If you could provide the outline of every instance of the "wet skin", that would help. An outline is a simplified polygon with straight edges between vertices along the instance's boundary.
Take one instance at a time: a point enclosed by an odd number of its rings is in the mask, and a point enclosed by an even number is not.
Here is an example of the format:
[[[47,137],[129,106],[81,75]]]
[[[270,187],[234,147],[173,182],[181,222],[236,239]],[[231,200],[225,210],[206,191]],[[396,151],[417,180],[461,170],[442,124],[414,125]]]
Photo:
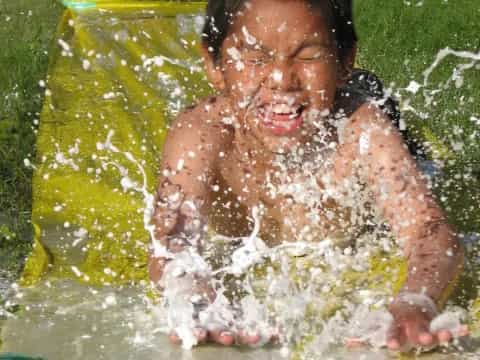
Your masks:
[[[221,95],[213,99],[207,99],[182,113],[172,125],[165,146],[161,169],[168,171],[159,180],[158,199],[168,198],[169,194],[180,192],[183,197],[177,206],[156,207],[153,220],[156,225],[156,238],[174,252],[183,248],[168,241],[167,235],[183,230],[190,220],[205,221],[212,203],[207,200],[215,197],[214,188],[220,176],[242,205],[249,209],[261,202],[271,217],[282,223],[283,218],[296,217],[298,226],[306,223],[305,211],[283,212],[277,209],[290,209],[285,198],[271,199],[264,186],[267,177],[275,171],[272,161],[276,154],[289,152],[298,147],[305,147],[319,130],[304,114],[312,111],[320,114],[332,109],[336,87],[342,85],[351,64],[338,62],[335,41],[325,15],[327,9],[311,9],[303,0],[254,0],[237,15],[222,46],[221,63],[214,63],[207,49],[203,49],[207,75]],[[386,116],[373,105],[367,103],[360,107],[351,117],[342,130],[342,142],[338,140],[340,134],[333,132],[328,140],[338,143],[329,172],[336,184],[352,177],[361,168],[361,175],[376,196],[377,203],[398,239],[403,239],[409,271],[404,290],[411,292],[422,292],[439,302],[445,290],[459,272],[463,261],[463,250],[434,199],[397,131]],[[393,350],[400,350],[407,342],[417,346],[427,346],[450,341],[453,335],[447,329],[433,335],[427,328],[434,314],[428,314],[419,306],[413,306],[396,299],[389,308],[395,320],[386,345]],[[200,343],[210,341],[225,345],[237,343],[253,345],[260,340],[257,334],[234,333],[231,329],[213,332],[198,328],[197,337]],[[293,114],[291,119],[271,114],[271,104],[288,102],[291,109],[301,109]],[[161,279],[165,262],[162,258],[151,258],[150,275],[155,284]],[[191,214],[180,205],[186,199],[201,199],[197,214]],[[366,154],[359,152],[360,139],[366,131],[370,136],[370,146]],[[385,187],[390,195],[386,199],[381,195]],[[171,340],[178,343],[178,337],[172,333]],[[225,117],[232,119],[233,125],[224,121]],[[177,170],[180,158],[184,167]],[[331,229],[320,229],[322,235]],[[207,285],[204,292],[211,293]],[[451,255],[445,255],[449,248]]]

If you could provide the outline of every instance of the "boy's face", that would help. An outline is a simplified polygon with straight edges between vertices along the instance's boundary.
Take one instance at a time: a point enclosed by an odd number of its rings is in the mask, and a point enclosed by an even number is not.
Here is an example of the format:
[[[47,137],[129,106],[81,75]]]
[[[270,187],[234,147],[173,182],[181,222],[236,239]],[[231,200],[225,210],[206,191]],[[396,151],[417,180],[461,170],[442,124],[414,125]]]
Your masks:
[[[318,130],[319,121],[332,106],[337,85],[337,74],[338,70],[336,45],[333,34],[324,14],[328,9],[312,8],[306,0],[250,0],[236,16],[222,45],[220,69],[216,71],[221,80],[218,86],[232,101],[239,122],[243,131],[248,132],[263,143],[267,150],[274,152],[287,152],[293,147],[307,142]]]

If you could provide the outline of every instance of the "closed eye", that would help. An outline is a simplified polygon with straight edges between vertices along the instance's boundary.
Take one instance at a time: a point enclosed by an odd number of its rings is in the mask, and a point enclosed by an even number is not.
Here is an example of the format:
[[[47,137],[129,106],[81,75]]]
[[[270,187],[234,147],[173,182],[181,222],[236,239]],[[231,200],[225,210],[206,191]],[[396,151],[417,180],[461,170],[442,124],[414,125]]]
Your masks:
[[[329,59],[332,55],[329,50],[326,49],[322,47],[316,46],[311,46],[302,49],[298,52],[295,58],[296,60],[301,61],[310,61],[325,60]]]
[[[272,56],[265,52],[260,50],[253,50],[245,49],[243,53],[242,54],[242,60],[248,63],[256,65],[263,65],[271,61],[272,60]]]

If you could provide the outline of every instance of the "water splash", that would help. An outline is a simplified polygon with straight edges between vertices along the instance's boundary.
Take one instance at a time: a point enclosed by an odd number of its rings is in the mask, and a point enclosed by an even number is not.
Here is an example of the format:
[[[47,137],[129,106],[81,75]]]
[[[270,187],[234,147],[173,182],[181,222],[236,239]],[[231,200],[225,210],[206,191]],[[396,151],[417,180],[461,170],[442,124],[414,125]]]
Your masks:
[[[314,335],[308,346],[315,348],[317,355],[327,351],[333,346],[343,346],[347,338],[353,338],[377,348],[386,346],[387,332],[393,320],[385,305],[390,301],[390,292],[384,291],[360,290],[351,295],[343,294],[341,307],[325,320],[321,309],[333,306],[329,295],[331,289],[342,285],[342,275],[350,271],[365,271],[367,260],[382,242],[372,239],[360,241],[353,257],[351,252],[339,249],[331,239],[315,242],[302,242],[286,243],[273,247],[268,247],[259,236],[263,207],[254,207],[252,215],[255,224],[249,237],[234,239],[216,235],[211,239],[211,243],[240,241],[241,245],[231,253],[229,264],[214,271],[209,263],[192,247],[177,254],[171,254],[155,240],[153,226],[150,221],[154,209],[153,196],[148,190],[146,174],[142,166],[131,153],[122,151],[112,144],[114,132],[110,131],[105,142],[96,144],[98,150],[121,154],[137,168],[143,179],[140,184],[131,179],[126,168],[106,157],[100,157],[103,165],[114,165],[122,176],[120,182],[124,191],[133,190],[141,194],[145,205],[144,214],[144,226],[150,235],[155,254],[166,255],[173,259],[168,263],[162,282],[164,287],[163,298],[163,309],[150,303],[150,307],[157,315],[157,331],[165,333],[173,331],[181,338],[184,349],[190,349],[197,344],[196,329],[242,331],[259,334],[262,340],[256,346],[264,345],[273,334],[279,337],[286,356],[309,334]],[[458,312],[444,312],[432,322],[432,330],[447,329],[458,332],[462,315]],[[247,293],[235,304],[226,297],[227,290],[223,281],[226,275],[245,276],[240,286]],[[305,257],[317,263],[308,269],[309,274],[303,284],[292,279],[293,272],[300,270],[292,259]],[[268,261],[279,264],[279,271],[269,267],[263,281],[259,281],[258,277],[250,270]],[[210,299],[194,290],[199,282],[212,288],[213,294]],[[137,331],[136,342],[148,338],[146,334]]]
[[[278,332],[286,354],[309,335],[314,336],[307,348],[313,349],[316,357],[320,357],[333,345],[343,346],[346,337],[355,337],[376,347],[384,346],[386,332],[392,316],[384,309],[389,300],[389,293],[360,290],[342,297],[342,310],[327,318],[311,316],[312,310],[318,310],[333,305],[330,296],[333,289],[341,284],[341,276],[351,269],[361,272],[368,270],[368,258],[379,245],[359,247],[354,250],[338,249],[330,238],[316,244],[300,242],[268,248],[259,236],[262,208],[255,208],[253,215],[254,228],[250,236],[240,239],[242,245],[232,253],[230,264],[213,271],[208,263],[195,252],[184,252],[175,256],[168,269],[164,296],[167,309],[151,304],[149,309],[158,321],[153,323],[156,327],[148,329],[149,333],[142,332],[141,326],[153,320],[140,311],[137,316],[145,321],[139,321],[136,336],[130,340],[136,344],[148,342],[158,333],[166,334],[173,329],[182,338],[185,349],[196,345],[194,330],[198,326],[210,329],[224,329],[236,323],[235,327],[261,332],[263,344],[273,332]],[[124,192],[132,190],[142,195],[145,206],[143,214],[144,225],[151,237],[153,250],[156,256],[173,256],[154,238],[153,227],[150,222],[154,207],[154,196],[149,192],[145,172],[141,164],[131,153],[122,151],[112,143],[114,132],[110,131],[105,142],[96,144],[98,150],[122,155],[134,165],[143,178],[140,182],[133,180],[126,168],[106,157],[99,158],[105,166],[114,166],[121,175],[120,184]],[[242,284],[247,293],[238,304],[232,304],[225,294],[226,290],[220,280],[212,280],[217,288],[214,302],[208,303],[191,292],[195,276],[200,275],[209,278],[219,275],[243,276],[248,273]],[[426,98],[432,101],[437,91],[427,89],[431,73],[446,57],[451,55],[473,61],[457,68],[444,86],[454,83],[461,86],[463,72],[474,67],[480,59],[480,55],[468,52],[458,52],[447,48],[440,51],[434,62],[425,72],[422,84],[413,81],[405,90],[413,94],[424,88]],[[439,315],[431,324],[431,330],[443,328],[457,332],[463,313],[453,311]],[[306,257],[316,264],[308,269],[311,283],[301,284],[291,278],[296,269],[291,260]],[[68,152],[71,158],[58,151],[54,160],[60,165],[77,168],[73,158],[78,151],[79,144],[75,144]],[[255,274],[248,274],[254,266],[265,264],[267,260],[278,265],[280,269],[268,268],[264,281],[257,281]],[[295,193],[306,201],[311,201],[312,197],[305,196],[305,188],[309,184],[302,184],[303,188],[295,189],[284,187],[279,191]],[[103,303],[107,308],[116,307],[116,298],[108,295]],[[161,66],[159,59],[144,59],[144,66]],[[84,240],[86,233],[77,233],[79,242]],[[217,241],[239,240],[217,237]],[[369,241],[359,242],[365,244]]]
[[[121,154],[130,162],[135,165],[142,178],[142,183],[138,184],[129,177],[128,170],[116,161],[109,161],[105,158],[101,160],[105,166],[110,164],[116,167],[122,177],[120,182],[124,192],[131,189],[139,193],[143,196],[144,207],[143,216],[144,227],[149,234],[152,241],[154,255],[158,257],[163,256],[170,256],[163,245],[155,239],[154,232],[155,228],[151,221],[154,210],[154,195],[148,191],[148,182],[145,170],[139,161],[137,161],[131,153],[119,150],[116,146],[112,144],[112,139],[114,135],[114,131],[110,130],[104,143],[97,143],[97,149]]]
[[[423,78],[420,83],[412,79],[406,88],[398,88],[396,94],[400,98],[403,91],[415,95],[422,89],[423,89],[422,93],[424,97],[426,106],[431,106],[435,99],[435,96],[439,95],[442,91],[447,90],[453,82],[456,88],[461,88],[464,84],[464,71],[472,69],[478,69],[480,58],[480,52],[476,53],[468,51],[459,51],[446,47],[438,52],[432,64],[422,72]],[[471,60],[471,61],[457,66],[453,69],[452,73],[448,79],[444,81],[441,86],[435,89],[429,89],[430,82],[430,78],[435,69],[440,66],[445,59],[450,56],[460,59]],[[401,111],[411,111],[422,119],[428,119],[428,114],[427,114],[416,109],[411,105],[411,101],[408,98],[402,101]],[[386,95],[389,95],[389,90]]]

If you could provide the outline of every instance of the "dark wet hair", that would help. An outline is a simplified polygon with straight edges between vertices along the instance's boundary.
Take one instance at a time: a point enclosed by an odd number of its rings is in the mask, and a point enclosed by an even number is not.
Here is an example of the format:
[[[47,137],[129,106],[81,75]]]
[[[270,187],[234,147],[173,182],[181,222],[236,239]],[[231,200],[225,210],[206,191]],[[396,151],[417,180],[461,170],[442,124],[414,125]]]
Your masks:
[[[228,33],[229,27],[233,22],[233,18],[247,0],[209,0],[207,5],[206,14],[206,20],[203,31],[202,38],[203,44],[208,48],[212,55],[215,62],[219,61],[221,53],[221,46]],[[304,0],[313,6],[317,7],[321,5],[329,5],[331,9],[328,15],[333,17],[328,20],[335,31],[335,38],[337,43],[339,60],[343,62],[350,52],[355,46],[357,38],[353,23],[352,12],[352,0]]]

